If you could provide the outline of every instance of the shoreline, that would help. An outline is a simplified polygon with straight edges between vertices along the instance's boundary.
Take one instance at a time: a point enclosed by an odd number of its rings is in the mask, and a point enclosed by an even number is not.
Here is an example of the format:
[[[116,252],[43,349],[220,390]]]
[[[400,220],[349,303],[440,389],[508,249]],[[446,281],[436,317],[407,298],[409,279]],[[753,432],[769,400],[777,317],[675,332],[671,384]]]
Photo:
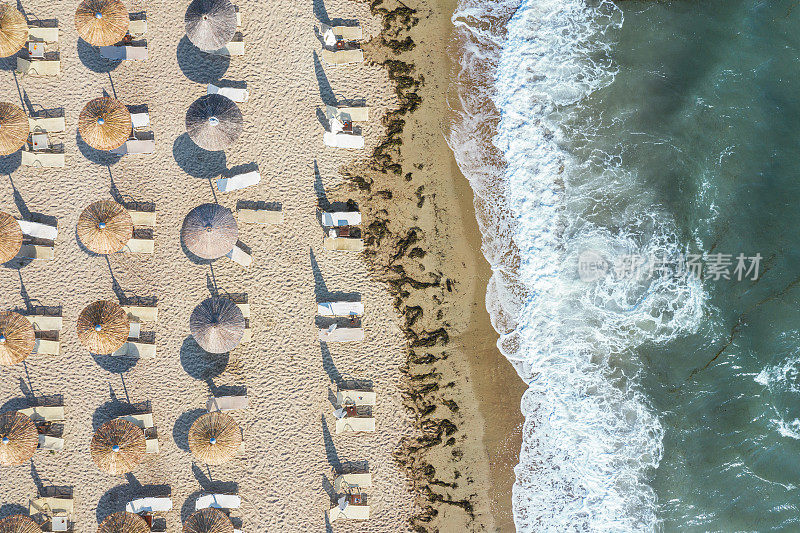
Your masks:
[[[450,17],[457,3],[451,0],[422,1],[374,0],[371,4],[373,15],[383,16],[384,31],[364,47],[369,61],[385,66],[397,92],[399,107],[384,117],[385,135],[368,163],[351,165],[343,173],[361,193],[360,202],[365,221],[366,257],[376,278],[388,283],[409,344],[408,362],[404,369],[404,396],[415,425],[415,436],[404,439],[396,457],[406,467],[415,487],[420,510],[410,521],[416,531],[514,531],[510,494],[521,443],[522,416],[518,405],[526,386],[496,347],[497,333],[492,329],[485,306],[485,293],[491,271],[481,251],[481,237],[474,214],[473,193],[443,136],[453,115],[447,99],[455,66],[450,55],[453,30]],[[499,382],[504,394],[497,394]]]

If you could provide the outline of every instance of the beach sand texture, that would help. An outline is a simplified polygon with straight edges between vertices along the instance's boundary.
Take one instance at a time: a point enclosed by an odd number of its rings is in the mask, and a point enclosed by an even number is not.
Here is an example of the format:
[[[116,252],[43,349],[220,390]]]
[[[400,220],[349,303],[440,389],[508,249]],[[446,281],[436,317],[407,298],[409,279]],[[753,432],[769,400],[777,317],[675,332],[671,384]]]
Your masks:
[[[63,307],[62,355],[29,357],[27,363],[0,371],[0,411],[23,407],[28,395],[63,395],[66,407],[65,450],[56,453],[36,452],[31,464],[0,469],[1,516],[22,512],[38,484],[75,486],[77,531],[94,532],[98,522],[156,484],[170,486],[174,508],[167,516],[168,531],[178,531],[200,490],[237,491],[244,498],[240,513],[246,531],[321,531],[325,524],[331,463],[368,460],[375,484],[369,493],[372,516],[367,524],[336,523],[336,531],[397,531],[406,529],[412,510],[409,482],[391,455],[401,438],[412,431],[398,392],[405,342],[385,286],[371,280],[360,255],[322,249],[322,231],[315,217],[318,190],[338,184],[337,172],[354,154],[324,148],[316,109],[321,105],[320,91],[346,98],[366,98],[377,118],[395,101],[386,73],[380,66],[322,67],[312,54],[321,47],[313,31],[317,15],[360,20],[366,35],[378,34],[380,21],[369,14],[368,4],[340,0],[321,2],[240,2],[247,55],[229,60],[197,53],[184,37],[183,17],[187,2],[159,1],[128,5],[129,11],[147,10],[149,59],[110,66],[77,37],[73,21],[75,2],[25,1],[28,18],[59,19],[62,74],[58,79],[13,76],[13,61],[4,61],[0,79],[0,101],[65,108],[67,131],[53,137],[66,145],[67,169],[19,168],[19,153],[1,161],[0,209],[25,218],[32,212],[59,217],[54,260],[1,268],[0,279],[3,309],[25,308],[26,302]],[[194,206],[215,200],[235,210],[238,200],[280,202],[285,216],[283,226],[240,225],[240,240],[252,249],[254,260],[248,271],[224,258],[210,265],[192,263],[182,248],[179,233],[183,218]],[[159,358],[134,362],[93,357],[79,344],[74,326],[79,312],[92,301],[123,297],[157,297],[159,323],[143,325],[143,331],[154,331]],[[90,202],[103,198],[156,203],[155,255],[92,256],[77,242],[75,228],[79,214]],[[130,155],[106,165],[76,137],[78,116],[85,103],[105,91],[129,105],[147,104],[157,147],[155,155]],[[129,477],[113,478],[95,467],[88,452],[93,430],[112,417],[129,412],[126,404],[150,400],[157,428],[161,453],[148,457]],[[241,106],[245,126],[239,141],[224,153],[197,150],[184,132],[184,114],[190,103],[205,93],[205,83],[219,79],[247,82],[251,100]],[[221,293],[247,293],[252,311],[253,341],[234,349],[223,371],[204,356],[189,334],[189,313],[216,288]],[[193,463],[185,436],[192,421],[201,414],[211,390],[221,393],[242,387],[248,390],[250,409],[232,413],[244,431],[245,453],[229,463],[209,468]],[[328,397],[331,375],[373,379],[378,396],[376,433],[336,436]],[[365,342],[320,346],[315,325],[315,299],[358,292],[365,304]],[[218,193],[207,179],[256,162],[263,178],[257,186],[229,193]],[[376,119],[364,126],[368,150],[377,142],[381,127]]]

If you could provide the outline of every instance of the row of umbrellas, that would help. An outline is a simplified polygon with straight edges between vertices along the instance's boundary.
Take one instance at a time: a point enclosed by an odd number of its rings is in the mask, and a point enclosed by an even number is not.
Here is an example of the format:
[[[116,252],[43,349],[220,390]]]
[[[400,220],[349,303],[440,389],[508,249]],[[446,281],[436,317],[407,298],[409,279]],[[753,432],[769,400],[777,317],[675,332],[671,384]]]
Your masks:
[[[220,49],[232,39],[236,31],[237,20],[235,8],[229,0],[194,0],[187,9],[185,17],[186,34],[190,41],[202,50],[209,51]],[[77,7],[75,17],[75,26],[81,38],[88,43],[95,46],[105,46],[112,45],[122,40],[128,32],[129,15],[122,0],[83,0]],[[25,46],[28,38],[28,24],[24,15],[10,4],[3,2],[0,6],[0,57],[8,57],[15,54]]]
[[[233,533],[234,527],[229,517],[219,509],[207,508],[195,512],[189,516],[183,526],[183,533]],[[143,518],[136,514],[123,511],[111,515],[104,520],[97,529],[97,533],[150,533],[151,529]],[[30,517],[23,515],[12,515],[0,520],[0,533],[43,533],[41,527]]]

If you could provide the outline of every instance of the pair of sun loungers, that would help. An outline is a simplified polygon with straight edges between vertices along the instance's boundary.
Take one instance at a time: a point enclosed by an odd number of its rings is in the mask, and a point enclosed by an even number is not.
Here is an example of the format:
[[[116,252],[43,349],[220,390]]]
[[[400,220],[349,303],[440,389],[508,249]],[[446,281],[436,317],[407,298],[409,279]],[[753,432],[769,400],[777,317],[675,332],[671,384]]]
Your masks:
[[[42,531],[64,532],[71,531],[70,526],[74,526],[74,500],[71,495],[43,496],[37,495],[36,498],[29,500],[29,515],[43,523]]]
[[[140,139],[136,138],[137,132],[142,132],[148,129],[150,125],[150,120],[149,113],[145,112],[140,112],[136,113],[131,113],[132,127],[131,138],[119,147],[109,152],[116,155],[136,155],[151,154],[155,152],[155,141],[152,139]]]
[[[101,57],[113,61],[138,60],[146,60],[148,56],[147,47],[146,43],[140,44],[127,43],[108,46],[102,46],[98,47],[98,51]],[[129,41],[137,40],[141,40],[147,32],[147,19],[129,20],[128,33]]]
[[[58,316],[39,314],[26,314],[26,318],[33,324],[36,337],[33,354],[50,355],[60,355],[60,342],[59,338],[63,323],[62,317]]]
[[[27,416],[35,423],[39,426],[43,424],[62,423],[66,420],[64,406],[37,406],[24,409],[20,409],[18,412]],[[64,439],[59,436],[49,434],[40,430],[38,448],[43,450],[54,451],[61,451],[64,447]]]
[[[324,248],[330,250],[353,251],[363,251],[363,242],[361,238],[340,235],[341,231],[337,228],[345,228],[360,225],[362,220],[360,212],[320,212],[320,220],[327,233],[323,240],[323,244]]]
[[[340,495],[337,502],[339,504],[328,511],[328,516],[331,523],[338,519],[346,519],[365,520],[369,518],[370,511],[366,496],[363,494],[362,489],[372,487],[372,478],[370,473],[349,473],[340,475],[336,477],[333,483],[334,489]]]
[[[66,128],[64,116],[59,117],[29,117],[29,126],[31,133],[29,145],[24,147],[22,151],[22,165],[29,166],[37,166],[47,168],[62,168],[66,165],[63,144],[59,145],[52,144],[51,134],[64,132]]]
[[[47,51],[48,45],[51,47],[58,44],[59,32],[57,27],[33,26],[29,26],[28,31],[28,41],[26,47],[28,54],[28,59],[17,55],[17,73],[25,75],[52,76],[58,76],[60,73],[60,61],[58,51]]]
[[[326,106],[326,116],[329,122],[329,127],[330,131],[326,131],[323,135],[323,141],[325,146],[337,148],[352,149],[360,149],[364,147],[364,139],[362,135],[353,132],[352,122],[366,122],[368,119],[369,108],[363,107],[340,107]]]
[[[143,254],[154,254],[154,239],[151,237],[147,238],[137,237],[133,236],[123,248],[123,252]],[[134,228],[146,228],[155,231],[156,221],[156,216],[155,211],[144,211],[129,209],[128,212],[133,222]]]
[[[152,359],[156,357],[156,347],[155,343],[149,342],[145,342],[140,339],[142,322],[157,322],[157,306],[122,306],[123,310],[127,313],[130,323],[130,330],[129,337],[126,343],[111,355],[141,359]]]

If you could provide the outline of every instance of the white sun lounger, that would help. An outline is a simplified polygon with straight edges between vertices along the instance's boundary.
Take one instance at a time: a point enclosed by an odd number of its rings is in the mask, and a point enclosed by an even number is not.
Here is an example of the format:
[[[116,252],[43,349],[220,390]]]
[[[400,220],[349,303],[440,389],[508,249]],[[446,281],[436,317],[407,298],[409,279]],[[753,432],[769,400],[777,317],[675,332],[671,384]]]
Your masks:
[[[229,42],[226,46],[218,50],[208,52],[215,55],[227,56],[231,57],[240,56],[244,56],[244,41],[243,40],[239,41],[233,41]]]
[[[350,251],[359,252],[364,249],[363,240],[359,238],[325,237],[323,240],[324,249],[336,251]]]
[[[219,94],[228,98],[237,103],[246,103],[249,99],[249,92],[243,88],[223,87],[219,87],[213,84],[209,83],[207,87],[207,94]]]
[[[165,497],[146,497],[127,502],[125,510],[127,512],[136,514],[145,513],[166,512],[172,510],[172,502],[171,498]]]
[[[336,434],[340,434],[350,432],[375,432],[375,418],[371,417],[346,417],[341,419],[336,419]]]
[[[60,75],[60,60],[27,60],[17,56],[17,73],[25,75],[52,76],[56,76]]]
[[[44,331],[60,331],[63,326],[63,318],[60,316],[36,315],[25,315],[27,319],[31,322],[35,330]]]
[[[325,146],[337,148],[352,149],[362,149],[364,146],[364,137],[360,135],[356,135],[343,133],[324,132],[323,139]]]
[[[74,512],[74,500],[71,498],[45,497],[40,497],[35,499],[29,500],[29,515],[41,514],[50,516],[55,515],[72,515]]]
[[[336,392],[336,400],[339,406],[347,405],[366,406],[375,406],[376,402],[376,393],[372,391],[346,390],[341,390]]]
[[[129,139],[120,147],[109,151],[113,154],[118,155],[128,155],[151,154],[155,152],[155,141],[151,139],[144,140],[134,139]]]
[[[54,451],[59,451],[63,450],[64,444],[64,440],[63,438],[40,434],[38,437],[39,443],[39,449]]]
[[[243,410],[248,408],[248,396],[221,396],[223,397],[210,398],[207,402],[207,412],[219,411],[224,412],[234,410]]]
[[[352,328],[338,327],[332,330],[329,328],[323,328],[319,329],[319,340],[322,342],[345,342],[362,341],[364,337],[363,328]]]
[[[29,128],[31,132],[37,132],[58,133],[66,130],[65,117],[39,117],[37,118],[29,117]]]
[[[248,324],[245,329],[240,344],[244,344],[251,341],[252,335],[252,329],[249,324],[250,312],[250,303],[236,303],[236,305],[241,311],[245,319],[248,319]]]
[[[99,53],[103,58],[114,61],[129,60],[147,60],[148,55],[146,46],[119,46],[114,45],[110,46],[99,46]]]
[[[199,510],[207,508],[228,509],[238,509],[241,505],[241,499],[238,495],[220,494],[207,494],[199,497],[196,502],[195,510]]]
[[[362,220],[361,213],[357,211],[352,212],[321,212],[321,222],[324,227],[337,227],[359,225]]]
[[[333,522],[338,519],[344,519],[365,520],[369,518],[369,506],[365,505],[355,505],[349,504],[343,495],[339,500],[339,505],[330,509],[328,513],[330,522]]]
[[[147,31],[147,20],[141,19],[139,20],[130,20],[128,27],[128,33],[134,38],[139,38],[145,35]]]
[[[146,454],[159,454],[159,444],[157,438],[153,438],[151,439],[146,439]]]
[[[263,209],[238,209],[237,212],[239,222],[246,223],[269,224],[283,224],[283,212]]]
[[[319,316],[334,317],[340,317],[359,316],[363,315],[364,308],[362,302],[321,302],[317,304],[317,313]]]
[[[338,65],[343,65],[353,63],[362,63],[364,60],[363,50],[359,49],[349,50],[342,50],[334,51],[323,49],[321,52],[321,57],[327,64],[335,66]]]
[[[138,414],[134,414],[117,417],[117,419],[127,421],[135,425],[144,430],[150,428],[154,427],[153,413],[140,413]]]
[[[345,489],[350,487],[369,488],[372,486],[372,478],[371,473],[350,473],[337,476],[333,483],[334,488],[337,493],[345,492]]]
[[[222,192],[228,192],[240,189],[260,183],[260,173],[257,171],[252,171],[247,173],[241,174],[226,178],[221,178],[217,179],[217,183],[218,189]]]
[[[157,322],[158,310],[156,306],[122,306],[122,309],[127,313],[129,317],[139,322]]]
[[[156,344],[152,343],[145,343],[137,341],[129,341],[111,355],[115,356],[146,359],[152,359],[156,357]]]
[[[134,226],[145,226],[154,227],[156,224],[156,215],[155,211],[142,211],[128,210],[129,215],[131,216],[132,222]]]
[[[359,41],[363,39],[363,33],[360,25],[350,26],[336,26],[332,27],[325,24],[321,24],[320,31],[326,39],[326,44],[331,46],[335,44],[336,41]],[[334,36],[333,43],[329,39],[330,35]]]
[[[131,238],[128,242],[123,249],[124,252],[133,253],[150,254],[154,253],[154,239],[145,239]]]
[[[45,168],[61,168],[65,167],[65,153],[45,152],[41,151],[33,152],[26,150],[22,150],[22,165]]]
[[[53,43],[58,42],[59,35],[59,31],[58,27],[49,27],[29,26],[28,41]]]
[[[49,422],[59,422],[65,420],[65,411],[64,406],[38,406],[19,410],[17,411],[29,417],[34,421]]]
[[[329,120],[333,118],[338,120],[341,122],[368,122],[369,107],[337,107],[326,105],[326,116]]]
[[[245,251],[236,244],[231,251],[226,254],[227,257],[236,263],[246,268],[249,267],[252,262],[252,256]]]
[[[33,352],[34,354],[47,355],[60,355],[60,341],[41,339],[36,338],[35,345]]]
[[[31,221],[19,220],[19,224],[23,234],[32,237],[50,240],[55,240],[58,234],[58,230],[57,226],[52,226],[45,224]]]
[[[52,246],[37,245],[23,244],[19,252],[16,257],[21,258],[28,258],[36,260],[52,260],[54,256],[54,251]]]
[[[131,113],[132,126],[134,130],[141,130],[150,127],[150,120],[149,113],[144,112],[142,113]]]

